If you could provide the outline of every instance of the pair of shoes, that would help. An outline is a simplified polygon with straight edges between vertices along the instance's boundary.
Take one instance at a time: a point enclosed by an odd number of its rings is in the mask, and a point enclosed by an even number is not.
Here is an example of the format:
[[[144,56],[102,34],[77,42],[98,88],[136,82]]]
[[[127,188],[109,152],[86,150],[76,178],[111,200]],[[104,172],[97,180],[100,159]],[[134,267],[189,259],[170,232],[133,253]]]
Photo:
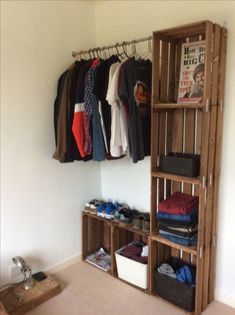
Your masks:
[[[136,215],[133,220],[133,228],[139,230],[143,230],[143,231],[148,233],[150,230],[150,214],[148,213],[140,213]]]
[[[117,207],[117,208],[114,214],[114,222],[120,223],[118,222],[120,222],[120,218],[122,214],[123,215],[127,210],[130,210],[130,208],[128,204],[121,204],[117,202],[115,202],[115,204]]]
[[[109,219],[113,219],[114,217],[115,211],[117,210],[117,206],[109,200],[108,202],[104,202],[98,206],[97,211],[97,215],[101,217]]]
[[[125,226],[132,223],[133,220],[136,214],[136,211],[138,210],[132,210],[129,208],[124,208],[120,210],[120,214],[119,223],[121,226]]]
[[[84,211],[85,212],[92,214],[96,214],[97,213],[97,209],[98,207],[102,202],[103,201],[96,199],[94,199],[89,202],[85,204]]]

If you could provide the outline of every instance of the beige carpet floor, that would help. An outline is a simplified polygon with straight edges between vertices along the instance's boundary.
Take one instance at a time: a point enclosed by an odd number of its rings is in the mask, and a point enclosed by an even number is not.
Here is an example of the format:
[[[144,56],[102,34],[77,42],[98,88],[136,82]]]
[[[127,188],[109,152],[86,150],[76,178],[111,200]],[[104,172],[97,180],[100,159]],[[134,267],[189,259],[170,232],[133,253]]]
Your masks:
[[[174,306],[160,298],[148,295],[138,290],[102,271],[82,261],[56,274],[55,277],[62,285],[63,289],[62,293],[27,313],[27,315],[181,315],[188,313]],[[214,300],[203,313],[203,315],[235,315],[235,309]]]

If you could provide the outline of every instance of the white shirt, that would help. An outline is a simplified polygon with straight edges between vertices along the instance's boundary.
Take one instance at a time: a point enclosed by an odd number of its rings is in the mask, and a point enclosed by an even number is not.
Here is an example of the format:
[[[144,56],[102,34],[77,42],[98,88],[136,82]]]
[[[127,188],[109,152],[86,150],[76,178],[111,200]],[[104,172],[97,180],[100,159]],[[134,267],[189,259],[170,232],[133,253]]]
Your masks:
[[[110,152],[113,157],[119,157],[127,153],[128,147],[127,124],[127,119],[124,107],[119,97],[118,92],[118,81],[121,64],[117,63],[118,64],[114,64],[110,67],[109,76],[108,88],[106,98],[111,107],[111,133],[110,148]]]

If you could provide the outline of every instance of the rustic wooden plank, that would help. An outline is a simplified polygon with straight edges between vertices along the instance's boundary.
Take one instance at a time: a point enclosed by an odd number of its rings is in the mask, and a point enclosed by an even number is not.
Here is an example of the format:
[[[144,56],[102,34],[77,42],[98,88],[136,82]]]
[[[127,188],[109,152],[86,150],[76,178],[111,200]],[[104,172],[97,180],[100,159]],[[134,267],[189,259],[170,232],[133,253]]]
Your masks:
[[[210,263],[209,284],[209,302],[211,302],[214,298],[215,274],[216,245],[217,231],[218,196],[219,188],[220,167],[221,161],[221,153],[222,135],[223,123],[224,101],[224,97],[225,75],[226,61],[227,39],[227,30],[223,27],[221,31],[220,52],[220,60],[219,79],[220,77],[219,84],[219,100],[218,98],[219,105],[217,108],[218,113],[217,118],[216,141],[215,161],[214,174],[214,190],[213,213],[212,234],[211,255]]]
[[[185,246],[169,241],[169,240],[157,235],[153,235],[152,238],[152,239],[157,241],[158,242],[162,244],[164,244],[171,247],[172,248],[185,251],[187,253],[197,255],[197,251],[196,246],[188,246],[190,247]],[[161,262],[165,259],[163,259],[159,262]]]
[[[152,251],[152,243],[151,236],[148,236],[147,242],[148,246],[148,258],[147,275],[147,289],[149,294],[153,294],[154,288],[154,275],[155,261],[152,261],[153,257],[152,255],[154,251]]]
[[[107,224],[104,223],[100,225],[100,234],[101,242],[99,246],[100,247],[104,247],[106,251],[110,253],[111,248],[110,245],[111,241],[110,236],[110,226],[111,225]]]
[[[190,109],[198,108],[202,108],[206,105],[203,103],[191,103],[193,104],[187,103],[181,103],[169,102],[163,103],[159,101],[160,102],[153,103],[153,105],[152,105],[155,110],[160,110],[160,109],[164,110],[175,109],[189,108]]]
[[[180,75],[181,59],[182,43],[177,43],[175,47],[176,47],[176,54],[175,61],[176,59],[175,70],[175,96],[174,98],[177,102],[178,96],[179,85]]]
[[[156,103],[159,99],[159,95],[160,79],[160,40],[157,34],[154,34],[153,37],[153,65],[152,70],[153,68],[152,75],[152,104]]]
[[[127,233],[128,231],[124,228],[120,228],[119,231],[119,238],[120,248],[128,244],[128,237]]]
[[[88,216],[85,214],[83,214],[82,217],[82,259],[85,260],[87,256],[88,252]]]
[[[88,245],[89,251],[95,251],[99,248],[100,244],[99,233],[99,224],[98,226],[96,218],[90,218],[89,221],[90,230],[89,233],[89,243]]]
[[[201,175],[203,179],[203,185],[199,189],[199,204],[198,237],[197,248],[200,253],[197,257],[196,287],[195,308],[195,315],[201,314],[202,308],[202,302],[203,280],[203,256],[204,234],[204,216],[206,209],[206,189],[205,184],[207,176],[208,147],[208,142],[210,126],[210,112],[205,109],[204,107],[203,112],[202,137],[201,167]],[[213,24],[207,21],[206,26],[206,36],[205,59],[205,64],[204,87],[204,93],[203,98],[209,102],[211,97],[211,72],[212,50],[212,44]]]
[[[178,27],[176,27],[159,31],[155,32],[154,31],[154,35],[163,36],[167,36],[168,38],[181,37],[187,37],[194,36],[198,35],[205,34],[205,28],[208,23],[212,23],[206,20],[205,21],[194,23],[188,24]]]
[[[182,182],[192,184],[199,185],[200,183],[200,179],[199,177],[193,178],[195,177],[189,177],[177,175],[169,174],[171,173],[166,173],[162,172],[157,169],[153,171],[152,176],[156,178],[162,178],[162,179],[166,178],[170,180],[178,182]]]
[[[194,153],[200,155],[201,155],[202,136],[202,110],[196,109],[195,110],[195,131],[194,148]],[[199,186],[195,186],[194,184],[194,195],[197,196],[199,195]]]
[[[214,25],[213,55],[212,74],[212,82],[211,113],[210,123],[209,142],[208,167],[207,173],[208,173],[207,177],[209,181],[208,185],[207,194],[207,204],[205,216],[205,231],[204,244],[205,248],[204,261],[203,291],[203,309],[205,309],[209,302],[208,300],[209,288],[209,278],[210,256],[210,252],[212,225],[213,201],[213,193],[214,187],[213,183],[214,173],[215,147],[216,126],[217,116],[217,107],[216,107],[218,99],[218,82],[219,62],[220,40],[220,28],[218,25]]]
[[[166,245],[164,249],[164,261],[166,261],[172,256],[171,247]]]
[[[185,121],[184,126],[184,137],[183,141],[184,141],[183,149],[184,153],[194,153],[194,149],[195,129],[195,110],[193,109],[185,109],[184,112],[184,117]],[[188,194],[192,194],[192,184],[188,183],[183,183],[183,192]],[[191,263],[191,254],[187,253],[184,250],[182,253],[182,259],[187,262]],[[195,38],[192,40],[196,40]]]
[[[182,152],[183,148],[183,111],[182,109],[178,109],[174,111],[174,118],[172,127],[173,133],[172,131],[173,136],[172,145],[172,152]],[[172,193],[176,191],[181,191],[181,183],[175,182],[175,180],[172,184]]]
[[[184,138],[184,152],[187,153],[194,153],[194,143],[195,133],[194,135],[195,130],[194,126],[195,122],[195,110],[185,109],[185,119]],[[183,192],[188,194],[192,194],[192,184],[187,184],[186,182],[183,187]]]
[[[161,54],[161,62],[160,81],[160,100],[164,101],[165,103],[168,99],[168,57],[169,47],[169,43],[165,41],[162,41]]]
[[[119,242],[118,231],[118,227],[114,225],[111,225],[110,230],[111,228],[111,242],[110,247],[111,247],[110,251],[111,261],[111,273],[114,277],[117,273],[117,268],[116,264],[115,253],[119,248]]]
[[[172,142],[172,152],[182,152],[183,148],[183,109],[178,109],[174,111],[174,115],[172,127],[172,133],[173,137]],[[181,191],[181,182],[175,181],[173,181],[172,184],[172,193],[176,192],[177,191]],[[180,251],[176,248],[172,247],[172,255],[176,257],[180,257]]]
[[[175,71],[176,65],[175,67],[176,59],[176,47],[175,43],[171,42],[170,41],[169,56],[169,77],[168,92],[168,96],[167,101],[174,102],[176,102],[175,95],[175,78],[176,74]]]
[[[160,74],[160,40],[154,34],[153,47],[153,60],[152,83],[152,104],[159,100],[159,96]],[[152,105],[151,112],[151,170],[157,167],[159,151],[159,113],[154,110]],[[151,199],[150,222],[150,229],[151,233],[156,233],[157,229],[156,218],[157,192],[157,182],[155,178],[151,178]]]

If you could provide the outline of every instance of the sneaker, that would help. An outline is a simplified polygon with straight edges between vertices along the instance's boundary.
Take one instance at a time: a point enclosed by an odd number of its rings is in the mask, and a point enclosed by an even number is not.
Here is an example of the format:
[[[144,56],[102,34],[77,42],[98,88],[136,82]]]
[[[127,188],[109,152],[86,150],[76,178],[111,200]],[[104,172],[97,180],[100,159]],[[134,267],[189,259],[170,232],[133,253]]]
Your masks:
[[[150,231],[150,213],[145,213],[144,215],[144,219],[142,225],[142,230],[147,233],[151,232]]]
[[[106,204],[108,203],[104,203],[104,202],[100,204],[97,208],[97,216],[102,217],[104,217],[105,213]]]
[[[97,212],[97,208],[101,203],[103,201],[96,199],[91,200],[88,204],[87,202],[85,205],[84,211],[91,214],[96,214]]]
[[[114,222],[120,223],[118,222],[120,222],[120,218],[121,214],[123,214],[126,210],[130,209],[129,205],[127,204],[121,204],[117,202],[115,202],[115,204],[117,208],[115,211],[114,216]]]
[[[138,213],[138,214],[134,216],[133,223],[133,228],[139,230],[141,230],[142,229],[144,217],[142,213]]]
[[[115,212],[117,209],[116,205],[114,203],[110,202],[108,202],[105,207],[104,213],[104,217],[108,219],[114,219]]]
[[[90,211],[90,203],[86,203],[83,211],[87,213],[91,212]]]
[[[120,225],[126,226],[127,225],[131,223],[134,217],[134,213],[129,209],[123,208],[125,209],[120,210],[120,220],[119,218]]]

